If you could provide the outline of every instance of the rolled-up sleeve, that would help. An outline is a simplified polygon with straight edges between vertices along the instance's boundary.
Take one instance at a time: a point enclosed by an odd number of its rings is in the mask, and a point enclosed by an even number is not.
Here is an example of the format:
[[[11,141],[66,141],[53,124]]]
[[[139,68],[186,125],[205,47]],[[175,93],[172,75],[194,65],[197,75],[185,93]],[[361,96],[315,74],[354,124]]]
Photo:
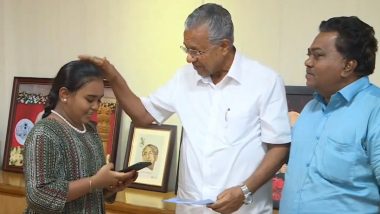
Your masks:
[[[291,140],[290,128],[290,124],[288,116],[288,111],[285,91],[283,81],[278,75],[271,83],[272,84],[271,90],[267,90],[267,95],[262,97],[266,98],[261,102],[260,111],[261,133],[261,138],[262,142],[274,144],[280,144],[289,143]]]
[[[157,123],[161,124],[172,115],[176,112],[176,93],[179,89],[179,76],[178,71],[175,76],[166,84],[153,93],[148,97],[142,97],[140,98],[143,104],[146,109],[153,117]]]

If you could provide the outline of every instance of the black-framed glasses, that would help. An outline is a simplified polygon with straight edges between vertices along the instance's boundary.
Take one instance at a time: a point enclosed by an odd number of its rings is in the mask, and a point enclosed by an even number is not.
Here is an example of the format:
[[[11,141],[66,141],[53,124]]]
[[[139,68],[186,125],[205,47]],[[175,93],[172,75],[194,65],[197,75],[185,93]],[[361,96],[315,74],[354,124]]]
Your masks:
[[[187,48],[183,46],[180,46],[181,49],[187,54],[191,55],[193,57],[197,57],[201,56],[206,53],[206,52],[210,50],[211,49],[209,49],[202,51],[193,49]]]

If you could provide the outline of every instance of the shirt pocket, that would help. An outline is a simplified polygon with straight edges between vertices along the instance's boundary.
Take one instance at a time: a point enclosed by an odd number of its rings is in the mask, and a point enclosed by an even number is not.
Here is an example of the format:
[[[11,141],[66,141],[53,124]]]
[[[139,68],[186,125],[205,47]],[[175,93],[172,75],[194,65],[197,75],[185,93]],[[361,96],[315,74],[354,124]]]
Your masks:
[[[335,183],[350,183],[352,182],[354,166],[355,162],[354,142],[352,140],[344,139],[334,139],[328,136],[326,143],[323,148],[323,152],[321,158],[318,162],[317,166],[320,173],[325,179]]]
[[[240,143],[245,142],[249,139],[258,132],[255,129],[254,123],[258,125],[257,118],[259,118],[254,116],[249,112],[241,112],[243,111],[237,112],[233,112],[232,109],[229,113],[228,111],[228,117],[226,121],[225,131],[224,135],[226,140],[224,142],[228,145],[235,145]],[[254,137],[258,137],[260,136],[256,136]]]

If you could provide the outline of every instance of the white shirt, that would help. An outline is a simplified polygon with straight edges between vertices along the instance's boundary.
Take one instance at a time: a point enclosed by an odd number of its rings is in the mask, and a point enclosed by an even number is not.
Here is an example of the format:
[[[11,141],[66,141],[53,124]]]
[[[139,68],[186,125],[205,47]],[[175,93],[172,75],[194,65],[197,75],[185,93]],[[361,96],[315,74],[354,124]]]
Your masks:
[[[145,108],[160,124],[174,113],[178,114],[184,129],[182,147],[180,157],[178,192],[178,197],[189,199],[209,199],[216,200],[217,195],[227,188],[240,185],[253,173],[262,160],[266,152],[266,146],[262,142],[274,144],[290,143],[290,127],[287,112],[287,104],[283,82],[279,75],[268,68],[237,53],[236,52],[233,64],[224,79],[215,86],[210,77],[203,78],[197,74],[190,63],[177,71],[176,75],[169,82],[147,98],[142,98]],[[238,213],[256,213],[266,210],[272,214],[271,185],[270,181],[254,194],[254,203],[250,205],[243,205]],[[192,211],[178,210],[178,213],[193,213],[203,210],[199,213],[213,213],[212,210],[204,207],[198,208],[186,207]]]

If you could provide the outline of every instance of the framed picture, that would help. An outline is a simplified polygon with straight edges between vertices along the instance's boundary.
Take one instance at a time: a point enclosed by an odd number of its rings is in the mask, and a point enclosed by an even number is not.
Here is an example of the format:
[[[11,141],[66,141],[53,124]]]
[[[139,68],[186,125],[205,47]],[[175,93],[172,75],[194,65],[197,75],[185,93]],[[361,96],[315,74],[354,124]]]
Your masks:
[[[51,87],[52,79],[48,78],[38,78],[14,77],[11,99],[7,130],[4,153],[3,166],[3,170],[7,171],[22,172],[24,143],[26,139],[27,135],[34,125],[42,116],[49,91]]]
[[[153,164],[139,171],[139,175],[137,179],[130,187],[161,192],[167,192],[169,174],[174,145],[176,140],[176,133],[177,127],[173,125],[159,125],[153,124],[147,127],[139,127],[131,123],[127,145],[127,150],[124,164],[124,168],[138,162],[145,161],[153,162],[151,163]]]
[[[313,98],[313,90],[305,86],[286,86],[286,95],[288,107],[288,112],[291,125],[295,123],[305,104]],[[279,209],[279,203],[281,198],[281,194],[284,184],[285,173],[287,168],[287,166],[285,163],[272,179],[272,193],[273,205],[275,209]]]
[[[122,111],[117,101],[112,89],[107,81],[105,81],[104,95],[101,100],[101,103],[96,114],[92,115],[91,119],[96,125],[98,133],[103,143],[103,147],[107,162],[111,162],[116,164],[117,152],[118,145],[121,116]]]
[[[15,77],[14,77],[8,122],[3,161],[3,171],[23,172],[23,155],[24,145],[27,135],[34,125],[36,123],[41,119],[44,109],[48,94],[50,91],[53,79],[49,78]],[[92,121],[97,124],[97,128],[104,145],[106,155],[111,161],[115,162],[116,159],[121,110],[117,104],[115,96],[112,91],[107,82],[105,82],[105,95],[99,108],[98,113],[92,116]]]

